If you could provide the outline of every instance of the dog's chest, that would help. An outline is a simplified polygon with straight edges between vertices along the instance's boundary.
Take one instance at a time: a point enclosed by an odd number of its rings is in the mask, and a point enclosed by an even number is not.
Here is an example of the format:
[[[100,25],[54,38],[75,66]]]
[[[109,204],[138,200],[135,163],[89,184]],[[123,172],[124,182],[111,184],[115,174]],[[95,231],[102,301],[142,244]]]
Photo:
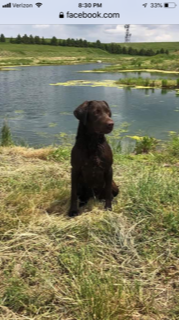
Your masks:
[[[89,186],[97,186],[103,184],[104,179],[105,167],[105,162],[97,155],[93,155],[88,158],[86,158],[83,164],[82,169],[82,174],[85,181]]]

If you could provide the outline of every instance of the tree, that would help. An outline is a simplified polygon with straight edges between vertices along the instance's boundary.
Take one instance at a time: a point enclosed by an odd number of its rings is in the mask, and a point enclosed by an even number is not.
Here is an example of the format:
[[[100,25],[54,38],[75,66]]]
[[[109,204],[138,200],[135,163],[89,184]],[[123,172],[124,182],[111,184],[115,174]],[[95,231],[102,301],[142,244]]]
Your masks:
[[[95,44],[96,49],[97,48],[101,48],[101,44],[100,40],[97,40]]]
[[[108,52],[110,52],[110,44],[105,44],[105,50]]]
[[[27,44],[29,44],[30,43],[29,38],[26,33],[22,38],[22,43]]]
[[[34,44],[34,38],[31,34],[29,37],[29,42],[30,44]]]
[[[127,54],[127,50],[125,46],[124,48],[123,46],[122,51],[123,54]]]
[[[127,53],[130,55],[134,54],[133,53],[133,49],[134,48],[130,47],[127,49]]]
[[[63,40],[61,39],[59,39],[59,43],[58,44],[59,46],[63,46]]]
[[[0,42],[5,42],[6,40],[4,35],[2,33],[0,37]]]
[[[111,53],[116,54],[118,53],[118,45],[114,43],[111,43]]]
[[[22,38],[21,38],[20,34],[16,37],[15,42],[16,44],[20,44],[22,42]]]
[[[115,53],[119,54],[123,53],[122,52],[121,46],[119,45],[117,45],[117,52]]]
[[[66,40],[62,40],[62,46],[66,46]]]
[[[141,50],[140,48],[139,55],[144,56],[146,54],[146,50],[142,48]]]
[[[46,39],[45,41],[44,37],[42,37],[41,42],[42,45],[46,45]]]
[[[41,44],[41,40],[39,36],[35,36],[34,39],[34,43],[37,44]]]
[[[49,44],[56,46],[58,45],[58,42],[56,37],[54,37],[51,39],[51,43]]]
[[[72,42],[70,38],[69,37],[66,41],[66,45],[68,46],[72,46]]]
[[[79,47],[83,47],[83,40],[81,39],[79,39]]]
[[[147,56],[151,56],[155,55],[155,53],[152,49],[148,49],[146,53]]]
[[[84,47],[88,47],[88,43],[87,40],[84,40]]]

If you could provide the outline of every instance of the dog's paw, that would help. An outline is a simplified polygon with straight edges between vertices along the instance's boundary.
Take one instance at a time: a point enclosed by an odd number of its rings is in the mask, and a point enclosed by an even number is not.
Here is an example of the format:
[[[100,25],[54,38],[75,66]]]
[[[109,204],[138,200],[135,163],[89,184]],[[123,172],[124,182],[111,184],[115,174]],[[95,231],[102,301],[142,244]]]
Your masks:
[[[108,211],[112,211],[112,208],[110,208],[106,207],[105,210]]]
[[[79,213],[79,211],[77,210],[70,210],[68,213],[69,218],[70,217],[74,217],[78,215]]]
[[[80,208],[86,205],[87,203],[87,201],[80,201],[79,206]]]
[[[108,205],[105,205],[104,209],[110,211],[112,211],[112,206]]]

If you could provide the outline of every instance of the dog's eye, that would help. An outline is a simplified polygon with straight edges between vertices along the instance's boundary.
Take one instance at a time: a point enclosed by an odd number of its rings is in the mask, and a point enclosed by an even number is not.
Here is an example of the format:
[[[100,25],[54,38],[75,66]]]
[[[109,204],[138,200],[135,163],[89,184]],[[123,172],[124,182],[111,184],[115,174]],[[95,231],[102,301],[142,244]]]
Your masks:
[[[96,114],[100,114],[102,112],[99,110],[100,109],[96,110]]]

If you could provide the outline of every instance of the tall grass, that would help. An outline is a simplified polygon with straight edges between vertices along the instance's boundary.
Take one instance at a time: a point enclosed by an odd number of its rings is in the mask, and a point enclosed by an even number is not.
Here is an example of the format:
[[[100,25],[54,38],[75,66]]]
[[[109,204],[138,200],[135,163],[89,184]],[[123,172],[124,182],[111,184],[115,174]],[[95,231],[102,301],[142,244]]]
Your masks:
[[[134,151],[137,154],[148,153],[156,150],[156,147],[158,143],[157,139],[156,139],[152,137],[145,136],[140,139],[136,141],[136,143]]]
[[[178,47],[178,43],[146,43],[132,44],[133,48],[140,50],[142,48],[150,48],[156,51],[162,45],[164,50],[167,46],[172,54],[168,55],[163,54],[151,57],[128,56],[128,55],[111,54],[103,50],[96,48],[80,48],[70,47],[52,46],[48,45],[44,46],[39,45],[17,44],[12,44],[8,43],[0,43],[1,57],[0,66],[29,65],[61,65],[94,62],[100,59],[103,62],[112,63],[112,65],[100,70],[103,70],[107,72],[117,72],[123,70],[149,70],[151,69],[156,70],[179,71],[178,67],[179,63],[176,51]]]
[[[178,88],[178,78],[177,80],[163,79],[155,79],[155,80],[147,78],[137,77],[139,78],[125,78],[119,79],[119,80],[115,82],[120,85],[135,86],[151,87],[154,88],[154,87],[163,88],[171,88],[175,89]]]
[[[4,121],[4,122],[1,132],[1,146],[9,146],[13,144],[13,142],[11,132],[9,127],[7,121]]]
[[[152,150],[149,154],[122,154],[115,144],[113,149],[114,157],[113,169],[115,182],[120,186],[120,194],[113,202],[113,212],[104,211],[103,204],[93,199],[80,212],[80,216],[70,220],[67,215],[70,198],[70,155],[71,147],[62,144],[59,148],[30,149],[23,147],[0,147],[1,167],[1,179],[0,202],[1,213],[0,234],[1,249],[0,258],[0,312],[2,319],[15,319],[22,320],[26,319],[41,320],[56,319],[93,320],[167,319],[178,320],[178,301],[179,297],[177,276],[179,253],[178,237],[179,233],[179,201],[178,194],[179,184],[178,171],[179,141],[177,133],[160,152]],[[127,129],[125,126],[122,132],[116,132],[114,141],[120,140]]]

